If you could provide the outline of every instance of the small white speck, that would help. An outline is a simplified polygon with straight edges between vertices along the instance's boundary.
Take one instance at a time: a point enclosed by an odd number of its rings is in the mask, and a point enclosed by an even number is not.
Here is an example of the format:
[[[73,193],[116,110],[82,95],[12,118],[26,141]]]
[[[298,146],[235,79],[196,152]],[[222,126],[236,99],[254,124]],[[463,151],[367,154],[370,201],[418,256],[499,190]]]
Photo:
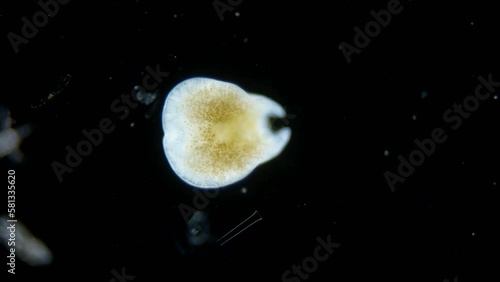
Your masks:
[[[465,165],[465,162],[460,163],[463,165]]]
[[[475,236],[475,234],[476,233],[472,232],[472,236]]]
[[[247,188],[246,187],[242,187],[241,189],[241,193],[244,194],[248,193],[247,192]]]
[[[235,14],[236,17],[239,17],[240,15],[239,11],[238,13],[237,11]]]
[[[473,25],[474,27],[474,22],[473,21],[470,23],[472,27]]]
[[[493,97],[496,101],[498,99],[498,95],[496,95]]]
[[[414,114],[412,117],[412,121],[413,119],[415,121],[417,118],[418,117]]]
[[[421,99],[423,99],[427,97],[429,93],[426,91],[422,91],[421,94]]]
[[[493,185],[496,186],[496,182],[493,182]]]
[[[146,11],[143,13],[146,15],[149,13]]]
[[[112,80],[112,77],[109,77],[109,80]]]
[[[249,39],[248,38],[244,38],[243,41],[244,43],[248,43]]]
[[[389,155],[389,151],[387,150],[384,151],[384,156],[388,157],[387,156]]]
[[[178,17],[177,14],[174,14],[173,17],[176,18]]]
[[[131,124],[130,122],[130,126],[132,129],[135,125],[136,124],[132,122]]]

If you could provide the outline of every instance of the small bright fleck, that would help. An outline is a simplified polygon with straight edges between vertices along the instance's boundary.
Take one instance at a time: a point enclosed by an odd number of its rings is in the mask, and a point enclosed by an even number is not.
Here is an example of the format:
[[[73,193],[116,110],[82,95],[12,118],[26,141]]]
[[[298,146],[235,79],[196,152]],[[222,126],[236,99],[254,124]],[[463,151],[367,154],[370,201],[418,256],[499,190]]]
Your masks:
[[[387,150],[384,151],[384,156],[388,157],[387,156],[389,155],[389,151]]]

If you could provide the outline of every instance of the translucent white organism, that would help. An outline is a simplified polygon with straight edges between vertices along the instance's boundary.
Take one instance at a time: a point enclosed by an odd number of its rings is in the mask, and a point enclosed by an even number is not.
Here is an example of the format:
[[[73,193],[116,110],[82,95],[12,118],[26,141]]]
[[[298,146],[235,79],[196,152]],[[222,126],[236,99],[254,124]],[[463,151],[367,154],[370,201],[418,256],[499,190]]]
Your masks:
[[[166,99],[162,116],[164,134],[163,143],[165,153],[169,163],[175,173],[183,180],[189,184],[200,188],[217,188],[229,185],[242,179],[252,172],[257,166],[274,158],[281,153],[291,137],[291,130],[286,127],[274,132],[270,124],[270,118],[284,118],[286,114],[284,109],[276,102],[262,95],[248,93],[234,84],[207,78],[191,78],[180,83],[171,90]]]
[[[133,96],[135,100],[145,105],[149,105],[155,101],[157,97],[157,93],[155,92],[146,92],[144,88],[137,86],[135,86]]]
[[[9,250],[14,247],[15,251],[15,256],[29,265],[34,266],[41,266],[50,264],[52,262],[53,256],[49,248],[40,240],[32,235],[26,226],[19,221],[12,223],[6,222],[9,218],[5,216],[0,216],[0,242]],[[11,228],[15,235],[15,246],[12,245],[11,238]]]
[[[31,127],[27,125],[22,126],[17,128],[12,128],[12,120],[10,114],[8,110],[0,106],[0,158],[5,158],[3,157],[9,156],[12,161],[19,162],[23,159],[23,154],[19,149],[22,139],[29,135],[31,131]]]

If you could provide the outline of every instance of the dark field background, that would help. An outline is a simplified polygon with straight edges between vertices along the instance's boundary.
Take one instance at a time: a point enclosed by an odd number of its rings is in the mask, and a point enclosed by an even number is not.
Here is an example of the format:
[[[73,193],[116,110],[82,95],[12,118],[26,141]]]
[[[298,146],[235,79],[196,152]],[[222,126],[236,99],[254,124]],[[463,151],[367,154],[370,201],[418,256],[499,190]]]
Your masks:
[[[5,178],[9,169],[16,169],[16,217],[50,248],[54,257],[51,265],[36,268],[17,260],[16,275],[7,274],[6,250],[2,248],[2,281],[64,280],[77,281],[112,281],[114,270],[135,276],[134,281],[304,281],[292,274],[283,280],[283,273],[314,254],[318,237],[331,239],[341,245],[307,277],[309,281],[498,281],[499,156],[500,91],[496,89],[454,130],[442,115],[475,93],[479,75],[500,82],[498,30],[499,26],[495,5],[480,1],[437,5],[432,2],[401,0],[402,12],[391,16],[391,21],[348,63],[339,47],[342,41],[354,46],[355,26],[363,30],[373,18],[369,11],[387,9],[388,1],[298,2],[228,1],[236,5],[220,17],[212,1],[72,1],[60,6],[58,13],[16,52],[7,38],[10,31],[22,36],[22,17],[32,18],[41,9],[35,0],[0,4],[2,88],[0,104],[9,109],[16,126],[30,123],[34,131],[20,145],[25,157],[20,164],[3,157],[0,161]],[[181,203],[192,206],[196,190],[183,182],[172,171],[165,158],[162,143],[161,110],[168,91],[181,81],[198,75],[234,82],[249,92],[264,94],[284,106],[290,116],[275,123],[292,128],[292,140],[278,157],[262,165],[242,181],[221,189],[204,207],[211,229],[209,233],[216,240],[257,210],[262,219],[221,247],[215,242],[196,247],[186,243],[186,224],[178,208]],[[59,182],[51,163],[65,163],[66,146],[74,147],[85,138],[81,130],[93,130],[107,117],[116,128]],[[398,174],[399,156],[406,158],[418,148],[413,141],[431,138],[432,130],[442,128],[447,137],[403,183],[397,183],[393,192],[383,175],[388,171]],[[149,66],[169,73],[154,90],[158,97],[154,103],[117,113],[110,108],[114,101],[141,84]],[[7,204],[0,212],[6,214]]]

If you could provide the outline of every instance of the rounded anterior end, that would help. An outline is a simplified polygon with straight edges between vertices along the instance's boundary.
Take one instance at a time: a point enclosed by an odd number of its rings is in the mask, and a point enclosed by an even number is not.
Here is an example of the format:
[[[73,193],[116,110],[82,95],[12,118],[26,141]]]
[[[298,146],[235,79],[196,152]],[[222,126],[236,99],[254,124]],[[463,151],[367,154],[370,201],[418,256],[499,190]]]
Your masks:
[[[171,90],[166,99],[162,116],[162,121],[164,133],[163,146],[168,161],[175,173],[183,180],[189,184],[200,188],[217,188],[229,185],[242,179],[252,172],[257,166],[277,156],[284,148],[289,141],[291,134],[290,129],[285,127],[275,132],[270,126],[269,118],[273,117],[284,118],[286,114],[284,109],[277,103],[265,96],[247,93],[235,84],[206,78],[191,78],[180,83]]]

